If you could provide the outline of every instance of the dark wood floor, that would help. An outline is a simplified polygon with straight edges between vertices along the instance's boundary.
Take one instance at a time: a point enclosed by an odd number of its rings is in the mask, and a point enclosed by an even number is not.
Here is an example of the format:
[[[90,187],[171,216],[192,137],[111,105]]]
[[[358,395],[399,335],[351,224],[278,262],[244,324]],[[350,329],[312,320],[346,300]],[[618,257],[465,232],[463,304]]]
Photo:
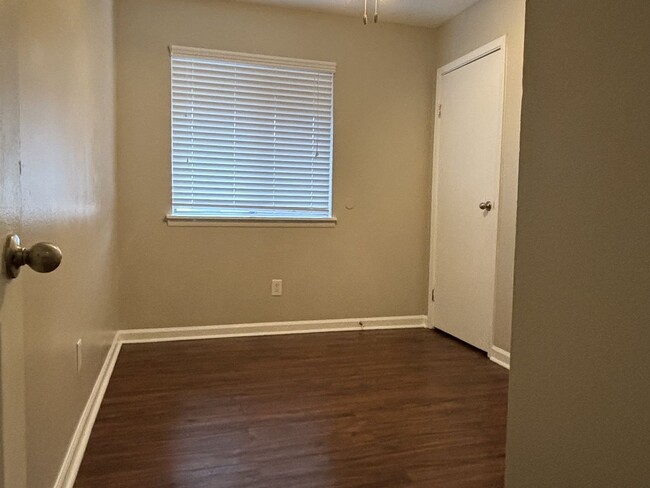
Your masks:
[[[124,345],[91,436],[75,487],[353,488],[395,488],[408,487],[482,488],[503,487],[507,384],[507,372],[476,351],[440,333],[422,330],[399,330],[297,335]]]

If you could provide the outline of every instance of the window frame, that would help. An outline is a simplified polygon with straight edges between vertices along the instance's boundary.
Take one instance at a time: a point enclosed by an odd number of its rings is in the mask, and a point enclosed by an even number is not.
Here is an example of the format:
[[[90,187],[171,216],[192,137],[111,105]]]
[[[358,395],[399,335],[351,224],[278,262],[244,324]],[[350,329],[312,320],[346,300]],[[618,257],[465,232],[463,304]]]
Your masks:
[[[334,132],[334,80],[336,69],[336,63],[263,55],[179,46],[169,46],[170,95],[169,102],[170,128],[170,178],[173,173],[173,97],[172,62],[174,56],[213,59],[284,68],[294,68],[326,72],[332,74],[332,99],[331,103],[330,152],[329,180],[328,184],[329,194],[329,216],[325,217],[321,216],[314,217],[300,216],[296,217],[286,216],[225,216],[179,215],[173,213],[173,181],[170,181],[170,192],[169,197],[170,209],[164,219],[169,226],[198,227],[214,226],[241,227],[335,227],[337,220],[333,213],[333,182],[334,160],[333,148]]]

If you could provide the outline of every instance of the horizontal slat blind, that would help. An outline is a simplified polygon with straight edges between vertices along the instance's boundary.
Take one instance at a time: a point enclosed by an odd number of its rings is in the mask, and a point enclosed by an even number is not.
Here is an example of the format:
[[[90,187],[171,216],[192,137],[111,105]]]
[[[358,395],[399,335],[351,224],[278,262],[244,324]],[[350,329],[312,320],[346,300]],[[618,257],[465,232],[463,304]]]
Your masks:
[[[172,215],[193,217],[331,218],[333,98],[334,64],[188,48],[173,47],[171,52],[172,100]]]

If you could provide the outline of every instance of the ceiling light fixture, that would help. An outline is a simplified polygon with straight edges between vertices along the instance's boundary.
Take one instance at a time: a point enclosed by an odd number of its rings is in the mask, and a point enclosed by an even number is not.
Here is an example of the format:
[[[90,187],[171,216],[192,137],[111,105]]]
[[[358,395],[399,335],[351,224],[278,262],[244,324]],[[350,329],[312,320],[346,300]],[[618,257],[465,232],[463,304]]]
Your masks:
[[[368,24],[368,16],[367,12],[368,8],[368,0],[364,0],[363,24],[366,25]],[[375,0],[375,4],[374,15],[373,19],[374,23],[378,23],[378,12],[379,0]]]

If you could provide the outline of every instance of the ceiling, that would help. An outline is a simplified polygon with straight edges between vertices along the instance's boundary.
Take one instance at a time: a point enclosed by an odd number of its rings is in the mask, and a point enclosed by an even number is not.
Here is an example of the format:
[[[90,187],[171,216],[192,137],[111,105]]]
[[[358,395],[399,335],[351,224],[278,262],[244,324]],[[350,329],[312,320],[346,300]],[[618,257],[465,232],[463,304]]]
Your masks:
[[[461,12],[479,0],[379,0],[379,16],[380,22],[391,22],[431,27],[437,26]],[[362,18],[364,5],[364,0],[238,0],[244,2],[304,9],[355,16]],[[374,0],[368,0],[368,15],[371,23],[374,10]]]

